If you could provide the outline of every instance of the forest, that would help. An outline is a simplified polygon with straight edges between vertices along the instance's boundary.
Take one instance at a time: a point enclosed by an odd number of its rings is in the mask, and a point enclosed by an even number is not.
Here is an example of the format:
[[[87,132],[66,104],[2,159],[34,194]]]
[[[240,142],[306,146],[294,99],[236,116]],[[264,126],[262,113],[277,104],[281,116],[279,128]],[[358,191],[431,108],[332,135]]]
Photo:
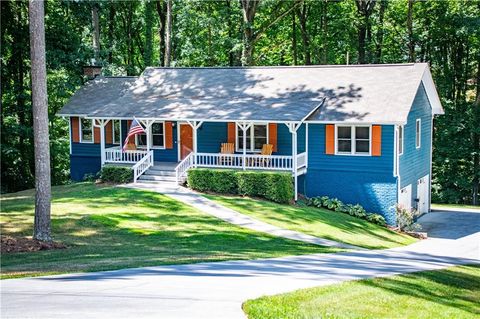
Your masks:
[[[442,203],[479,204],[480,166],[480,1],[452,0],[439,1],[401,0],[396,1],[376,0],[229,0],[207,1],[192,0],[120,1],[68,1],[50,0],[45,2],[45,28],[52,185],[69,183],[69,162],[68,121],[54,115],[86,80],[81,68],[94,62],[103,66],[103,75],[138,75],[148,66],[194,67],[209,66],[363,64],[429,62],[446,114],[435,118],[432,201]],[[28,5],[28,1],[1,1],[1,193],[33,188],[35,167],[32,122]]]

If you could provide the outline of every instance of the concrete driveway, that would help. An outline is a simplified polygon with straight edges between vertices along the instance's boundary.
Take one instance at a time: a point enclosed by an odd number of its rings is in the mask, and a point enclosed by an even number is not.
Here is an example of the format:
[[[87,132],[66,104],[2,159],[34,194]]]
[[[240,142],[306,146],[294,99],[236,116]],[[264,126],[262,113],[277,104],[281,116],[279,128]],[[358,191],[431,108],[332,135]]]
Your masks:
[[[427,231],[429,238],[457,239],[480,231],[480,209],[476,210],[472,209],[459,209],[454,208],[450,209],[435,209],[419,218],[418,222],[422,225],[422,231]]]
[[[387,250],[367,251],[357,251],[339,254],[320,254],[248,261],[238,261],[141,268],[115,271],[9,280],[1,280],[1,318],[214,318],[245,318],[240,305],[247,299],[309,287],[325,285],[348,280],[391,275],[410,272],[442,268],[457,264],[480,263],[480,234],[476,225],[469,232],[460,221],[464,218],[438,215],[449,224],[438,223],[433,213],[422,217],[421,221],[434,232],[442,233],[441,228],[458,229],[458,234],[445,233],[442,237],[425,240],[409,246]],[[474,225],[479,215],[460,215],[453,216],[472,216]],[[460,237],[466,231],[469,235]]]

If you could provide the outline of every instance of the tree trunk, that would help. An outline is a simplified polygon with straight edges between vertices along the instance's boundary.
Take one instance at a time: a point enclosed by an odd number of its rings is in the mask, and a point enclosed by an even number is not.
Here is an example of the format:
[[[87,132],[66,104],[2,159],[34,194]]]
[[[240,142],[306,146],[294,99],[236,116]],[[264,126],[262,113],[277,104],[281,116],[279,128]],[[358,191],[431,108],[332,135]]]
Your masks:
[[[382,59],[383,40],[384,38],[384,18],[385,12],[387,5],[387,0],[381,0],[380,4],[379,13],[379,24],[377,34],[375,61],[375,63],[381,63]]]
[[[100,31],[99,20],[98,11],[99,9],[97,4],[94,4],[92,8],[92,15],[93,35],[93,46],[94,52],[95,64],[98,64],[100,61]]]
[[[256,10],[261,0],[239,0],[242,8],[242,13],[244,26],[243,31],[243,38],[242,61],[242,66],[248,66],[253,65],[254,34],[254,30],[253,27]]]
[[[328,64],[328,6],[329,2],[330,1],[326,0],[322,3],[322,36],[323,40],[322,47],[322,63],[324,64]]]
[[[51,195],[50,158],[47,95],[46,74],[45,51],[44,1],[30,0],[29,5],[31,64],[32,99],[33,117],[34,141],[35,163],[35,186],[36,190],[35,205],[34,230],[33,238],[42,241],[51,241],[50,203]]]
[[[171,60],[172,40],[172,1],[174,0],[166,0],[166,18],[165,39],[165,45],[164,66],[166,67],[170,67]]]
[[[477,53],[477,64],[476,87],[476,99],[473,106],[473,113],[474,117],[473,128],[473,136],[472,140],[474,145],[473,146],[474,151],[473,160],[473,183],[472,202],[473,205],[480,205],[480,165],[480,105],[480,53]]]
[[[413,35],[413,9],[414,1],[416,0],[408,0],[407,22],[408,43],[408,56],[409,62],[415,62],[415,45]]]
[[[311,65],[310,39],[310,37],[307,29],[308,9],[307,4],[303,3],[301,8],[297,10],[297,14],[299,18],[299,23],[301,32],[302,42],[304,54],[304,61],[305,65]]]
[[[359,14],[358,37],[358,64],[364,64],[367,62],[366,57],[367,43],[367,39],[370,35],[370,17],[376,2],[376,0],[356,0],[357,12]]]
[[[293,61],[293,65],[298,65],[297,43],[296,25],[296,21],[295,12],[293,12],[292,15],[292,49]]]
[[[109,4],[109,15],[108,36],[108,45],[109,43],[108,63],[111,64],[113,63],[113,49],[114,51],[113,44],[114,33],[115,13],[115,5],[113,1],[112,0]]]
[[[158,0],[156,3],[157,12],[159,17],[159,27],[158,31],[159,35],[159,61],[161,66],[164,66],[165,41],[165,35],[166,13],[166,5],[164,1],[162,0]]]
[[[147,1],[145,4],[145,37],[144,60],[145,67],[152,66],[153,56],[153,35],[152,31],[153,27],[153,7],[151,1]]]

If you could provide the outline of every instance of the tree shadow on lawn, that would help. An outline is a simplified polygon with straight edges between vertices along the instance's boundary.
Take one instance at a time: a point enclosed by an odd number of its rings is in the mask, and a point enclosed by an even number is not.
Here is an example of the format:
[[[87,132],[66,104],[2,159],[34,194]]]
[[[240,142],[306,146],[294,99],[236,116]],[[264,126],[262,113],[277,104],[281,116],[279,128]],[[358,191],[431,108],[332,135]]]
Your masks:
[[[478,298],[478,290],[480,286],[480,265],[472,265],[475,269],[476,275],[468,274],[454,268],[434,271],[428,271],[405,275],[400,277],[364,281],[360,284],[367,286],[386,290],[398,295],[403,295],[414,298],[422,299],[447,306],[461,309],[474,314],[480,314],[480,305],[477,300],[472,300],[475,290]],[[466,295],[454,296],[457,298],[450,298],[452,297],[447,290],[447,286],[453,289],[462,289],[471,292],[470,296]]]
[[[230,204],[233,209],[240,207],[246,210],[262,212],[266,208],[273,213],[267,213],[267,217],[253,217],[262,219],[268,223],[270,219],[285,224],[294,225],[296,230],[310,235],[319,236],[319,234],[304,226],[319,223],[328,225],[346,234],[356,235],[360,234],[395,244],[402,245],[409,239],[400,234],[394,232],[388,229],[348,215],[343,213],[336,212],[314,207],[303,207],[284,204],[270,203],[251,198],[247,198],[239,200],[239,197],[224,196],[220,195],[221,200]],[[326,234],[320,237],[327,239],[344,242],[349,244],[358,245],[358,243],[352,240],[347,240],[338,236],[334,236]],[[372,249],[385,248],[390,246],[380,246],[377,244],[362,244],[361,247]],[[208,196],[206,198],[214,198]],[[412,243],[415,240],[411,239]],[[402,236],[404,240],[401,240]]]

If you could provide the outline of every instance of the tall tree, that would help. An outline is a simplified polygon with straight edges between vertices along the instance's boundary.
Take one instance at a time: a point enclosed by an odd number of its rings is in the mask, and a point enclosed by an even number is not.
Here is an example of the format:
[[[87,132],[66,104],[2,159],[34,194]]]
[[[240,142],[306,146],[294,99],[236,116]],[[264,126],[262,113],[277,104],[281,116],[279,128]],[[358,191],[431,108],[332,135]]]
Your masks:
[[[415,46],[413,34],[413,13],[414,1],[416,0],[408,0],[407,19],[408,44],[408,61],[411,62],[415,62]]]
[[[153,1],[147,0],[144,7],[145,15],[145,42],[144,57],[144,62],[145,66],[152,66],[153,58],[153,31],[152,33],[153,25]]]
[[[174,0],[166,0],[166,17],[165,38],[165,44],[164,65],[166,67],[170,67],[172,50],[172,22],[173,18],[172,7],[172,1]]]
[[[303,2],[301,6],[299,6],[296,10],[297,15],[299,19],[299,24],[301,33],[303,49],[304,61],[305,65],[309,65],[313,63],[311,63],[310,40],[310,36],[309,33],[307,29],[307,22],[309,10],[309,6],[310,5],[305,2]]]
[[[100,33],[99,12],[99,7],[97,3],[95,3],[92,8],[92,16],[93,34],[92,39],[93,37],[93,45],[95,61],[98,64],[100,61]]]
[[[48,111],[45,52],[44,0],[30,0],[29,4],[30,32],[31,68],[32,97],[34,140],[35,166],[35,187],[36,191],[35,204],[34,231],[33,237],[38,240],[45,241],[51,241],[50,201],[51,196],[50,157],[49,138]]]
[[[367,50],[369,52],[369,43],[371,31],[371,23],[370,19],[377,0],[356,0],[357,11],[359,16],[358,33],[358,63],[361,64],[367,63],[366,54]]]
[[[165,41],[165,36],[166,14],[166,4],[164,0],[157,0],[156,2],[156,6],[157,12],[159,19],[159,27],[158,31],[159,37],[159,65],[164,66]]]

